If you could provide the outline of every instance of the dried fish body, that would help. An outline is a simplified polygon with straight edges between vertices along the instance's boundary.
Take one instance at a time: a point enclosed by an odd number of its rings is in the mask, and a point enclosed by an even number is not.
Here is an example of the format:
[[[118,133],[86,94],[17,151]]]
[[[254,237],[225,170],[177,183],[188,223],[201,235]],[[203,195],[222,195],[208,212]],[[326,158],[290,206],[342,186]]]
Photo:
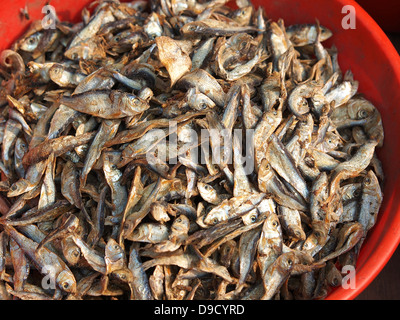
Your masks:
[[[317,25],[313,24],[295,24],[297,25],[292,25],[286,28],[287,35],[294,46],[302,46],[312,44],[316,41],[318,33]],[[321,42],[327,40],[332,36],[332,32],[328,28],[321,26],[320,29],[321,29],[320,40]]]
[[[69,97],[63,96],[60,100],[61,103],[77,111],[89,114],[93,116],[100,117],[106,119],[117,119],[129,116],[134,116],[148,109],[149,107],[148,103],[134,95],[119,91],[96,90],[92,91],[88,91],[74,95]]]

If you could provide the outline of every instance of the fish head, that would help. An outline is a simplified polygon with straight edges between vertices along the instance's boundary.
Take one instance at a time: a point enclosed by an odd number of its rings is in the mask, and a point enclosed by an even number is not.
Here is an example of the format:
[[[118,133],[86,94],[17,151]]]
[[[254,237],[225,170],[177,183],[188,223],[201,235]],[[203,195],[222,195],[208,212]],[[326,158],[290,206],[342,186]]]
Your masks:
[[[379,188],[379,181],[376,175],[373,170],[369,170],[367,174],[363,180],[363,188]],[[377,191],[378,193],[378,190],[374,190]]]
[[[184,25],[181,29],[182,34],[187,35],[193,35],[199,32],[203,29],[201,24],[197,21],[193,22],[190,22]]]
[[[237,250],[237,245],[236,241],[232,240],[229,240],[221,245],[220,253],[221,259],[220,257],[220,261],[226,264],[231,261],[235,253],[235,250]]]
[[[303,250],[305,250],[309,252],[316,248],[319,245],[325,243],[328,236],[329,230],[329,226],[324,222],[326,221],[315,221],[312,223],[313,231],[307,238],[304,242],[303,246]]]
[[[302,250],[305,250],[310,251],[314,249],[317,246],[318,242],[316,236],[313,234],[311,234],[305,241],[302,247]]]
[[[84,50],[85,47],[81,46],[76,46],[67,50],[64,54],[68,59],[73,60],[79,60],[80,57],[82,57],[82,59],[87,59],[87,55],[83,54],[85,53]]]
[[[222,207],[218,206],[219,207],[216,207],[209,212],[204,219],[204,223],[208,225],[214,225],[222,221],[228,220],[229,217],[228,214],[227,210]]]
[[[190,225],[190,221],[189,218],[184,215],[179,215],[174,221],[171,227],[171,230],[173,233],[186,234],[189,232]]]
[[[257,209],[258,208],[254,208],[254,209],[250,211],[243,216],[242,217],[243,222],[245,225],[249,225],[257,221],[257,220],[259,213]]]
[[[263,231],[264,235],[270,238],[280,237],[282,234],[282,228],[277,214],[275,213],[270,213],[266,218],[266,219],[263,226]]]
[[[206,183],[199,181],[197,184],[198,189],[202,198],[208,202],[213,204],[217,204],[219,198],[216,190],[210,185]]]
[[[144,88],[140,90],[138,94],[139,98],[145,101],[149,102],[154,95],[154,92],[148,87],[144,87]]]
[[[354,99],[350,99],[346,105],[348,117],[353,120],[359,120],[366,119],[373,115],[376,109],[374,105],[366,99],[362,98],[352,98]]]
[[[291,226],[292,231],[294,238],[300,240],[304,240],[306,239],[306,235],[304,231],[301,227],[297,226]]]
[[[249,24],[252,17],[253,11],[253,6],[245,6],[234,11],[232,15],[232,19],[236,21],[237,23],[241,25],[245,25]]]
[[[70,265],[75,265],[79,262],[81,253],[79,247],[75,246],[76,247],[72,247],[72,246],[66,250],[68,251],[63,253],[66,259]]]
[[[336,150],[343,146],[343,138],[338,134],[332,131],[333,132],[327,132],[325,136],[323,142],[322,140],[321,145],[327,152],[329,151]]]
[[[111,263],[119,261],[124,259],[125,257],[125,252],[123,248],[112,238],[110,238],[107,243],[105,249],[105,256]]]
[[[25,154],[28,150],[28,146],[24,139],[18,137],[16,141],[15,147],[17,152],[20,154]]]
[[[95,60],[104,59],[106,56],[105,50],[99,41],[90,38],[90,39],[80,42],[76,45],[66,50],[64,54],[68,59],[76,61],[80,59],[90,60],[93,59]]]
[[[25,179],[21,179],[12,184],[7,194],[7,197],[12,197],[17,196],[23,193],[27,190],[29,189],[29,190],[33,188],[32,184],[27,180]]]
[[[296,256],[294,252],[287,252],[289,253],[282,254],[279,258],[277,266],[280,271],[284,273],[288,272],[288,271],[292,270],[296,262]]]
[[[134,230],[137,225],[136,222],[132,221],[132,219],[126,219],[122,227],[122,233],[124,238],[130,237],[133,233]],[[134,235],[141,238],[142,234],[141,231],[138,235]],[[145,232],[142,233],[145,234]]]
[[[59,288],[68,293],[75,293],[76,291],[76,281],[74,276],[70,270],[62,270],[58,275],[56,279],[56,282]]]
[[[124,104],[133,116],[140,113],[148,109],[149,108],[149,104],[144,100],[132,94],[127,93],[123,93],[121,96],[120,100],[123,106]]]
[[[324,41],[330,38],[333,34],[331,30],[326,27],[322,26],[320,26],[320,41]]]
[[[40,41],[43,37],[43,32],[39,31],[32,34],[21,41],[20,44],[19,48],[24,51],[29,52],[33,52],[37,47]]]
[[[160,18],[158,14],[156,12],[152,12],[148,17],[145,24],[143,28],[145,32],[149,37],[150,39],[154,39],[163,35],[163,28],[160,22]]]
[[[114,271],[112,275],[119,280],[126,283],[131,283],[135,280],[134,279],[132,272],[127,268],[122,268],[124,269],[116,270]]]
[[[104,153],[103,162],[103,169],[104,173],[108,180],[115,182],[117,182],[121,179],[122,175],[122,173],[117,167],[116,162],[115,164],[115,159],[111,153],[110,155],[108,151]]]
[[[58,64],[54,64],[49,70],[49,74],[50,78],[54,81],[60,80],[61,76],[62,77],[64,69],[62,65]]]
[[[214,108],[215,104],[209,97],[202,93],[194,93],[192,90],[188,95],[188,103],[190,107],[196,110],[203,110],[209,108]],[[191,89],[195,90],[194,88]]]
[[[79,261],[81,256],[81,252],[80,249],[75,243],[71,237],[67,237],[62,240],[62,248],[63,254],[65,258],[70,265],[76,265]]]
[[[130,239],[133,241],[141,241],[146,240],[149,236],[149,228],[147,224],[142,224],[133,230],[133,231],[130,236]]]
[[[267,191],[268,184],[273,180],[271,180],[274,176],[274,172],[267,159],[263,158],[260,164],[259,163],[258,174],[258,186],[260,191],[265,192]]]
[[[130,30],[127,30],[120,32],[116,34],[111,38],[110,43],[110,47],[114,45],[118,45],[119,42],[125,38],[126,38],[130,35],[132,31]]]

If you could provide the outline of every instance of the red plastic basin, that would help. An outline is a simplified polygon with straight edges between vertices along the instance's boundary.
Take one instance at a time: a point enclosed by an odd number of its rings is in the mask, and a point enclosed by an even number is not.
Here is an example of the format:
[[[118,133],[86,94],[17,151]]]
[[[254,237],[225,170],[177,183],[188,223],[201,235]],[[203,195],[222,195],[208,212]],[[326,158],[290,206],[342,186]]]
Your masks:
[[[400,114],[399,110],[400,96],[400,58],[392,44],[374,20],[355,2],[351,0],[321,0],[317,1],[301,0],[254,0],[254,5],[263,5],[269,18],[276,20],[283,17],[286,26],[295,23],[314,23],[316,18],[324,25],[332,30],[334,35],[326,44],[330,45],[335,44],[339,52],[339,62],[343,72],[350,68],[360,84],[359,91],[372,101],[381,112],[385,133],[384,147],[379,150],[379,157],[382,161],[386,177],[384,189],[384,199],[377,223],[370,232],[361,250],[356,269],[356,287],[352,289],[338,288],[329,295],[327,299],[354,299],[377,275],[388,261],[398,245],[400,240],[400,186],[399,174],[400,142],[398,133],[400,129]],[[30,22],[21,19],[20,10],[27,3],[28,11],[31,19],[41,19],[45,15],[41,11],[47,0],[16,0],[3,5],[0,12],[0,50],[6,49],[27,27]],[[91,1],[85,0],[52,0],[51,5],[55,7],[58,17],[62,20],[76,21],[80,19],[80,10]],[[355,8],[356,16],[356,29],[342,29],[342,20],[346,14],[341,13],[344,5],[351,5]]]

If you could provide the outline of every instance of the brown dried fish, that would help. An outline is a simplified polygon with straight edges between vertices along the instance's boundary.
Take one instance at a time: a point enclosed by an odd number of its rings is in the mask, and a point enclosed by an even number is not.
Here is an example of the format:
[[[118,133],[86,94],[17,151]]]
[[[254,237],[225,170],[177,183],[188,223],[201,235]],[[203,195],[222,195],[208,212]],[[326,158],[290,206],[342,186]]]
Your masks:
[[[385,138],[379,109],[358,93],[358,83],[350,70],[344,73],[339,69],[337,48],[326,49],[323,44],[333,33],[319,23],[285,26],[284,20],[270,21],[261,6],[257,10],[248,0],[236,0],[237,9],[230,8],[226,0],[164,0],[124,2],[99,0],[82,10],[82,24],[57,21],[56,29],[45,29],[39,21],[34,21],[22,37],[0,55],[0,141],[1,145],[0,220],[0,299],[42,300],[131,299],[141,300],[254,299],[321,299],[342,281],[339,266],[345,264],[355,266],[362,244],[377,221],[383,198],[382,188],[384,175],[377,153]]]

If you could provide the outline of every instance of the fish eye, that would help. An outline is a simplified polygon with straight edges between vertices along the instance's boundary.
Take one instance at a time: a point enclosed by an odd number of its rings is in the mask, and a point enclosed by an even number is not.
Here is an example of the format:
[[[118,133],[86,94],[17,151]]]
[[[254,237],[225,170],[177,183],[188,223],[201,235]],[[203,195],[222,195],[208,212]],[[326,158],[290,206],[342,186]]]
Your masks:
[[[314,233],[317,238],[320,238],[321,236],[320,232],[317,231]]]
[[[33,36],[28,39],[28,43],[32,45],[33,44],[37,43],[38,42],[38,38],[37,36]]]
[[[70,284],[66,281],[62,283],[62,288],[67,290],[68,289],[70,288]]]
[[[251,222],[255,222],[257,218],[256,215],[252,215],[254,216],[251,216],[250,220]]]
[[[119,249],[119,246],[118,245],[114,245],[114,249],[117,249],[115,250]]]
[[[359,119],[363,119],[367,117],[368,116],[368,112],[365,110],[360,110],[358,113],[358,117]]]
[[[135,106],[139,106],[140,104],[140,103],[139,99],[135,98],[133,99],[133,103]]]
[[[212,221],[212,222],[214,225],[218,223],[218,219],[216,218],[215,217]]]
[[[199,107],[202,109],[206,109],[207,108],[207,104],[205,103],[201,103]]]
[[[287,263],[290,267],[293,263],[294,262],[290,259],[289,260],[288,258]]]
[[[339,283],[339,279],[335,278],[332,280],[332,285],[335,286],[337,286]]]
[[[278,223],[275,219],[273,222],[272,220],[272,225],[273,227],[277,227],[278,225]]]
[[[196,31],[197,29],[198,28],[194,25],[190,25],[188,28],[189,31]]]
[[[130,229],[130,225],[129,222],[125,222],[123,226],[123,228],[126,232],[127,231]]]
[[[80,256],[80,252],[78,250],[74,250],[72,254],[74,257],[79,257]]]
[[[371,179],[368,177],[366,178],[365,179],[365,184],[368,185],[371,183]]]
[[[175,221],[177,222],[181,222],[182,220],[183,219],[179,218]]]
[[[301,232],[297,230],[293,233],[297,236],[296,237],[300,238],[301,236]]]

